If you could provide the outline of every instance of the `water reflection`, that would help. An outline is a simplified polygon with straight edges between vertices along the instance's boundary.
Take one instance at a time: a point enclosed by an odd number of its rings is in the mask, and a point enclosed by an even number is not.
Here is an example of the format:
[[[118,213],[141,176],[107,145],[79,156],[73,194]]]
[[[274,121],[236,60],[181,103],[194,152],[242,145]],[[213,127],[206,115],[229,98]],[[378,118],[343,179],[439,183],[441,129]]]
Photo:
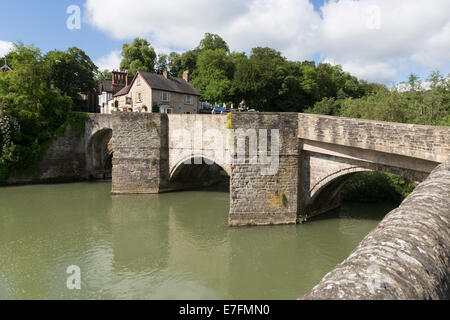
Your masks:
[[[228,228],[229,193],[221,191],[196,191],[155,195],[110,196],[110,183],[76,184],[0,188],[0,299],[293,299],[311,289],[327,272],[344,259],[357,244],[393,206],[347,204],[344,209],[316,219],[304,225],[249,228]],[[73,264],[80,266],[82,271],[82,291],[71,291],[66,288],[67,267]]]

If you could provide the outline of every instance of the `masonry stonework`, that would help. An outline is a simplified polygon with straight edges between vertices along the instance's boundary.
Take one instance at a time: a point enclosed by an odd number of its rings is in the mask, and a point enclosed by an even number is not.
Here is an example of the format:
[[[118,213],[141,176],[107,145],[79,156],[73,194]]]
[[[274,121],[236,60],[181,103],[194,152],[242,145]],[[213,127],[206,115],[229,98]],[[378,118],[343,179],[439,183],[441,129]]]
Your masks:
[[[450,299],[450,233],[449,229],[450,213],[450,160],[434,170],[426,180],[418,186],[412,194],[404,200],[400,207],[389,213],[377,227],[368,235],[364,239],[345,261],[337,266],[323,278],[321,282],[302,298],[306,300],[310,299],[331,300],[342,299],[346,300],[401,299],[424,300],[437,299],[446,300]]]
[[[168,156],[167,125],[168,121],[166,115],[146,113],[118,113],[113,114],[112,120],[113,138],[113,147],[114,151],[112,175],[112,194],[121,194],[158,193],[166,190],[168,183]]]
[[[238,139],[246,139],[245,144],[245,162],[234,161],[231,166],[231,196],[229,220],[229,225],[233,226],[248,225],[260,225],[293,224],[297,222],[299,187],[299,165],[297,131],[298,122],[295,114],[286,113],[280,114],[254,113],[233,113],[231,117],[232,130],[244,130],[240,134],[234,131],[232,140],[236,145]],[[268,165],[261,165],[260,156],[267,151],[258,149],[258,164],[249,163],[253,156],[249,154],[250,137],[245,137],[249,130],[254,130],[258,136],[258,144],[262,137],[260,129],[267,130],[268,135],[272,129],[279,130],[280,144],[278,169],[272,174],[265,175],[262,170],[267,169]],[[270,149],[273,137],[271,135],[267,142],[268,150],[267,156],[276,151]],[[232,153],[232,158],[236,160],[238,149],[237,144]]]

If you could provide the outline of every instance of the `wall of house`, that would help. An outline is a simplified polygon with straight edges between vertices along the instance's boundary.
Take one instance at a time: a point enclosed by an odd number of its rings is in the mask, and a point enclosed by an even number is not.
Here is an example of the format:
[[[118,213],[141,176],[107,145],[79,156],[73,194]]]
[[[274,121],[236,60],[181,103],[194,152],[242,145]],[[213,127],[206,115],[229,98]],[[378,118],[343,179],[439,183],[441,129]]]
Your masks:
[[[190,113],[192,114],[197,113],[198,107],[198,96],[192,96],[193,105],[189,105],[185,104],[185,94],[176,93],[172,92],[169,92],[170,97],[168,102],[173,110],[172,109],[172,113],[182,114],[186,113]],[[159,104],[165,102],[161,100],[161,93],[164,91],[153,89],[152,92],[153,101]]]
[[[145,81],[140,74],[139,74],[129,92],[126,96],[122,96],[124,101],[127,97],[132,97],[132,102],[133,112],[137,112],[141,111],[144,106],[146,106],[148,111],[151,112],[152,100],[152,90]],[[142,97],[140,101],[138,99],[138,94],[140,93]],[[125,106],[125,101],[123,103]]]

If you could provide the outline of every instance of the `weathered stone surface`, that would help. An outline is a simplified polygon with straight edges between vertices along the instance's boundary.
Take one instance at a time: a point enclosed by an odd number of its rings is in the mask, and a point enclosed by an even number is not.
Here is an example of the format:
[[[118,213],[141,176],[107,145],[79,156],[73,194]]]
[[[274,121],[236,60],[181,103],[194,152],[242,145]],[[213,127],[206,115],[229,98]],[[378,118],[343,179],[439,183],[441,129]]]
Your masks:
[[[388,214],[383,220],[358,246],[347,259],[329,272],[315,288],[301,299],[450,299],[450,230],[449,226],[450,216],[450,159],[433,171],[399,207]]]
[[[113,147],[114,151],[112,175],[112,194],[153,193],[164,191],[168,184],[168,160],[167,125],[168,121],[166,115],[147,113],[115,113],[112,118],[113,140]]]
[[[233,226],[250,225],[263,225],[292,224],[296,223],[298,210],[299,167],[296,114],[286,113],[282,114],[260,113],[256,114],[250,113],[233,113],[231,119],[233,130],[243,129],[245,133],[249,129],[256,130],[258,141],[262,138],[259,129],[265,129],[269,135],[272,129],[279,130],[280,138],[279,163],[278,168],[274,174],[263,174],[262,169],[266,169],[268,165],[262,165],[259,157],[257,165],[250,163],[251,158],[249,152],[250,139],[246,138],[245,154],[247,158],[243,163],[238,162],[231,164],[231,196],[229,220],[229,225]],[[237,144],[237,139],[242,138],[235,130],[232,137],[233,143]],[[270,137],[267,142],[269,153],[276,152],[270,149],[272,142]],[[237,145],[232,151],[232,157],[237,158]],[[259,156],[267,150],[259,150]]]
[[[346,118],[327,116],[308,114],[298,114],[299,126],[298,137],[304,140],[319,141],[327,143],[377,151],[400,155],[432,161],[437,163],[441,163],[446,160],[450,150],[449,142],[450,138],[450,127],[425,126],[421,125],[384,122],[360,119]]]
[[[37,167],[33,172],[25,173],[18,177],[13,175],[8,179],[6,184],[10,185],[32,183],[47,183],[56,182],[77,181],[87,178],[87,172],[85,152],[85,142],[83,134],[79,133],[68,126],[64,135],[52,143],[42,160],[38,163]]]

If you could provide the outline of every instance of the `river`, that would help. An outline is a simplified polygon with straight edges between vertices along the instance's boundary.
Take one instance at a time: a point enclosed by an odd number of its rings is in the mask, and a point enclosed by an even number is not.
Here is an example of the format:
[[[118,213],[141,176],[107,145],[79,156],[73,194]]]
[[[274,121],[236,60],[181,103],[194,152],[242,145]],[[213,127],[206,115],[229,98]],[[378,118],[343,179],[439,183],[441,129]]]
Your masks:
[[[374,228],[388,211],[394,208],[394,204],[369,204],[346,203],[341,209],[296,226],[228,228],[229,193],[223,191],[193,191],[153,195],[110,196],[111,182],[97,182],[52,185],[38,185],[0,188],[0,299],[294,299],[308,292],[332,268],[346,258],[368,232]],[[67,268],[72,265],[79,266],[81,271],[81,290],[69,290],[66,285]]]

